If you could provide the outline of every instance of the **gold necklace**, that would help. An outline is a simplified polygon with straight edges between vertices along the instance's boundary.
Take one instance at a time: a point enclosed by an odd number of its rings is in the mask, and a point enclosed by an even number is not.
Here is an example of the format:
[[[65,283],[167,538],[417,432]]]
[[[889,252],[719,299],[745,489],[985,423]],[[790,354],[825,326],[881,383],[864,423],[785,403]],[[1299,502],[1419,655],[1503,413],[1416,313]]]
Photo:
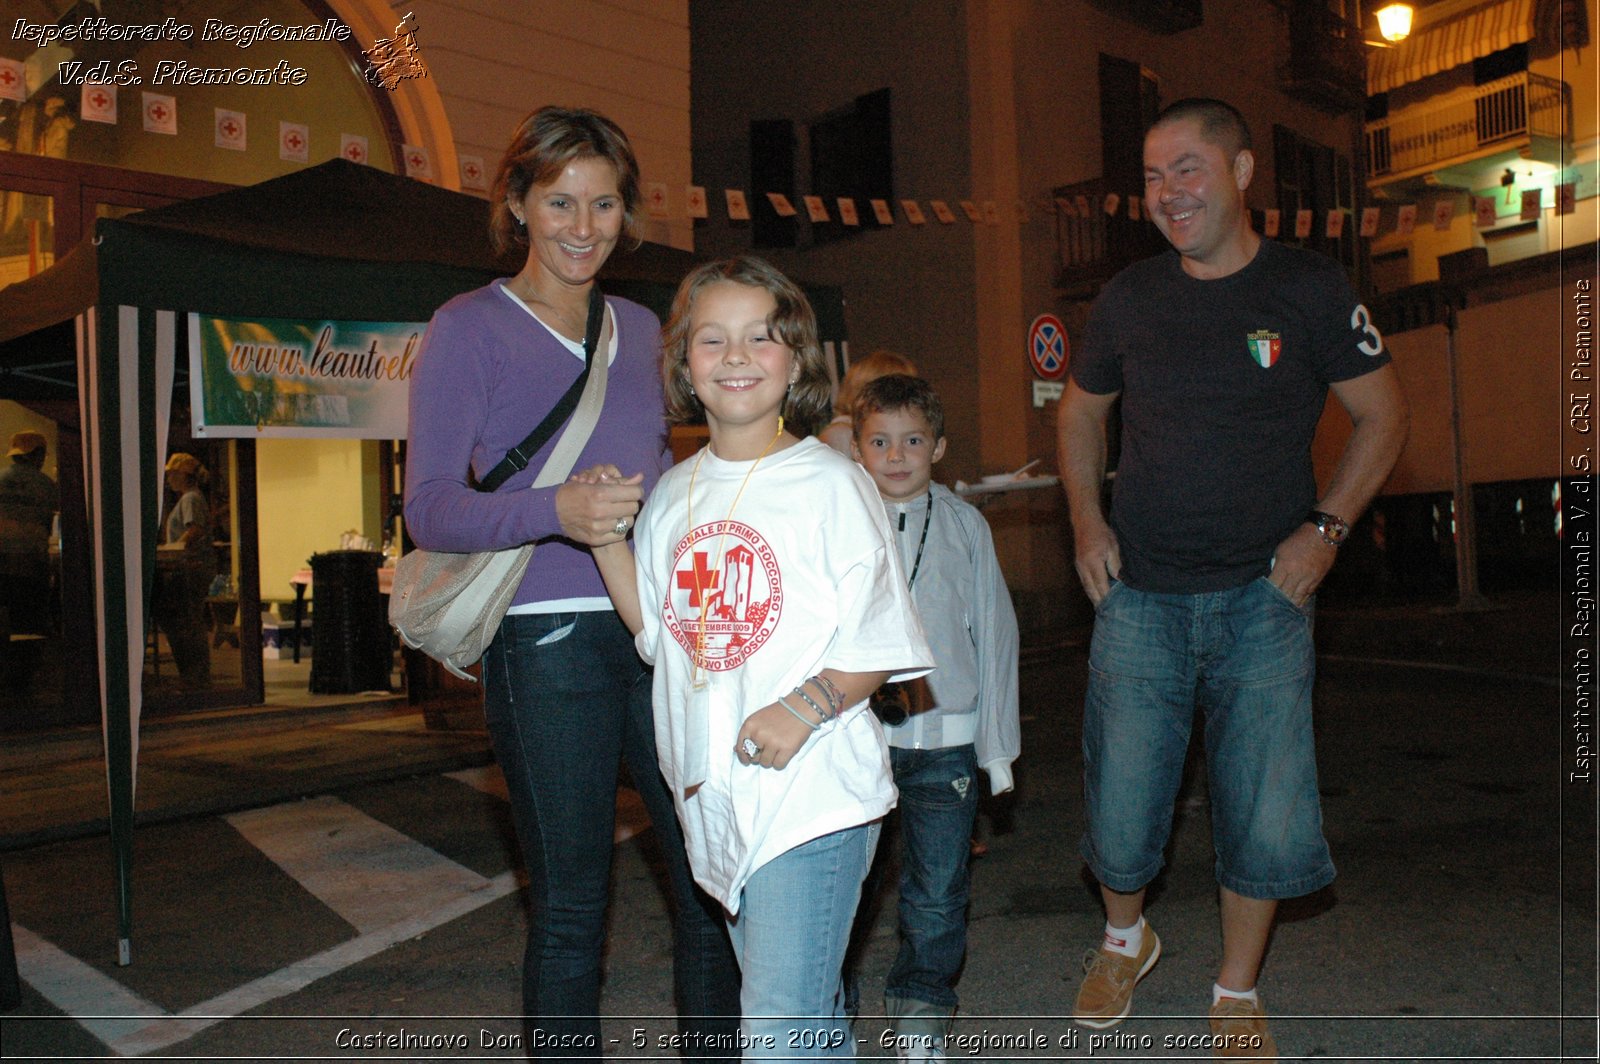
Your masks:
[[[708,682],[705,676],[705,646],[709,601],[702,584],[703,575],[699,566],[695,566],[695,592],[700,602],[700,618],[692,660],[691,688],[698,690],[704,689]],[[725,544],[728,526],[731,522],[740,499],[756,468],[772,449],[784,431],[783,417],[780,413],[776,433],[755,460],[743,479],[724,520],[718,543],[718,557],[713,571],[720,573],[725,555]],[[693,513],[693,495],[699,468],[706,452],[710,450],[710,443],[700,453],[692,470],[687,499],[688,530],[692,533],[695,528]]]

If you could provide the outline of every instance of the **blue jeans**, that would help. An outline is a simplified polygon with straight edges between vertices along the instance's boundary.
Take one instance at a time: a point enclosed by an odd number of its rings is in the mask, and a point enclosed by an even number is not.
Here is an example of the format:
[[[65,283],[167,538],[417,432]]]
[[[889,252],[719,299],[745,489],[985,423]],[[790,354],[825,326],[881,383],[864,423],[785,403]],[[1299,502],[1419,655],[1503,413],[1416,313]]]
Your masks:
[[[880,832],[881,820],[816,838],[793,848],[756,870],[743,889],[739,914],[727,922],[742,974],[743,1033],[748,1046],[744,1059],[797,1058],[853,1059],[857,1052],[844,1015],[841,970],[851,926]]]
[[[1148,594],[1116,582],[1098,607],[1092,643],[1083,739],[1088,825],[1081,851],[1101,885],[1127,893],[1144,887],[1162,867],[1196,706],[1204,713],[1207,772],[1218,883],[1241,896],[1262,900],[1294,897],[1324,887],[1336,874],[1322,832],[1312,724],[1313,603],[1298,607],[1264,577],[1238,588],[1206,594]]]
[[[891,1015],[896,1012],[894,1000],[920,1002],[953,1012],[958,1000],[954,989],[966,952],[970,848],[978,803],[980,782],[974,746],[970,745],[928,750],[890,748],[891,762],[899,794],[898,823],[903,852],[898,904],[900,948],[887,977],[885,994]]]
[[[507,616],[484,658],[485,717],[497,761],[505,777],[529,885],[530,929],[523,962],[523,1007],[530,1026],[528,1043],[536,1056],[600,1057],[599,998],[619,762],[624,758],[658,837],[674,901],[674,971],[681,1028],[731,1041],[737,1030],[739,979],[719,904],[694,885],[672,800],[658,767],[651,714],[651,674],[637,656],[630,635],[613,612]],[[702,1059],[729,1059],[724,1054],[708,1054]]]

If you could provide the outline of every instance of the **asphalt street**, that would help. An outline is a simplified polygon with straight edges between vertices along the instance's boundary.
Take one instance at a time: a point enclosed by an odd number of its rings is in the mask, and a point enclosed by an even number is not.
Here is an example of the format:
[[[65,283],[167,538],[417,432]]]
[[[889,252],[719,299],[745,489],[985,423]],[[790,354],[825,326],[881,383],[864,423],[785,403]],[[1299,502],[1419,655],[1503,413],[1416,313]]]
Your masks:
[[[334,738],[258,729],[212,756],[195,737],[173,749],[198,779],[223,756],[269,762],[271,747],[341,749],[341,758],[284,789],[263,779],[148,822],[135,835],[133,964],[117,967],[108,841],[101,835],[8,830],[28,820],[13,791],[0,802],[0,832],[14,842],[0,857],[24,982],[21,1008],[0,1016],[0,1055],[7,1059],[330,1060],[521,1059],[518,972],[526,918],[507,811],[496,772],[461,735],[436,759],[395,760],[392,744],[427,741],[400,708],[317,724]],[[1284,1060],[1593,1060],[1596,1055],[1594,791],[1563,790],[1553,599],[1531,595],[1492,615],[1461,616],[1423,606],[1325,609],[1319,619],[1317,730],[1325,825],[1340,876],[1329,889],[1284,905],[1260,986]],[[1161,962],[1140,986],[1129,1021],[1108,1033],[1077,1029],[1066,1019],[1084,951],[1096,943],[1103,915],[1076,851],[1081,822],[1079,726],[1087,656],[1079,639],[1029,652],[1023,666],[1024,744],[1015,796],[987,803],[981,822],[989,853],[975,861],[970,946],[952,1055],[982,1060],[1209,1059],[1204,1012],[1220,953],[1204,772],[1193,765],[1180,800],[1168,867],[1152,888],[1147,914],[1165,944]],[[671,1058],[669,926],[650,833],[626,790],[622,792],[603,1004],[608,1058]],[[894,950],[893,897],[884,897],[863,964],[864,1002],[875,1005]],[[861,1056],[883,1056],[881,1019],[865,1015],[856,1028]],[[48,807],[48,770],[26,774],[36,802]],[[363,751],[388,771],[361,767]],[[169,803],[190,792],[169,783]]]

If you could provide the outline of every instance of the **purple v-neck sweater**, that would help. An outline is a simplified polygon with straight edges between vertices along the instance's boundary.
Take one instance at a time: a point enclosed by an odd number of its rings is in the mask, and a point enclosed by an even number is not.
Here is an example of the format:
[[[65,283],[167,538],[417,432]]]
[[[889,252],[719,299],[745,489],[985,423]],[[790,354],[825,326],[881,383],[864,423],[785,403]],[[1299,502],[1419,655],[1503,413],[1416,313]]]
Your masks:
[[[582,371],[582,362],[495,283],[452,299],[436,312],[422,342],[410,390],[405,516],[411,537],[423,548],[455,552],[507,548],[531,541],[540,542],[513,605],[607,594],[589,551],[562,537],[555,510],[556,488],[529,489],[559,436],[559,430],[522,470],[492,494],[474,491],[465,483],[468,464],[479,479],[493,469],[505,453],[528,435]],[[617,357],[609,366],[606,399],[598,422],[573,471],[611,462],[627,475],[644,472],[647,492],[671,461],[664,420],[659,364],[659,322],[647,308],[615,297],[606,299],[617,327]]]

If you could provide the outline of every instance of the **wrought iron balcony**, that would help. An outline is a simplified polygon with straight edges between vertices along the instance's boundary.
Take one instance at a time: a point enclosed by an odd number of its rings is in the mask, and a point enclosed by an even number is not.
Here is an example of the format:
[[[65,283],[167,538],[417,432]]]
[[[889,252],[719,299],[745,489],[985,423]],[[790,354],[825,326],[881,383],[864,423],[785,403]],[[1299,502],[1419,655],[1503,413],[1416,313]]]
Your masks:
[[[1366,162],[1369,185],[1385,184],[1529,144],[1537,137],[1564,143],[1570,136],[1571,89],[1565,82],[1522,71],[1431,105],[1414,107],[1366,125]]]
[[[1359,26],[1332,13],[1323,0],[1294,0],[1287,13],[1289,37],[1289,57],[1277,70],[1279,87],[1287,94],[1335,114],[1359,109],[1365,101],[1366,54],[1363,34]]]
[[[1057,247],[1057,287],[1066,298],[1089,299],[1096,295],[1103,284],[1123,268],[1162,250],[1167,245],[1154,225],[1142,216],[1136,219],[1129,216],[1128,195],[1138,196],[1141,190],[1111,187],[1102,177],[1053,189],[1057,205],[1055,220]],[[1108,215],[1104,209],[1109,192],[1118,194],[1117,211]]]

